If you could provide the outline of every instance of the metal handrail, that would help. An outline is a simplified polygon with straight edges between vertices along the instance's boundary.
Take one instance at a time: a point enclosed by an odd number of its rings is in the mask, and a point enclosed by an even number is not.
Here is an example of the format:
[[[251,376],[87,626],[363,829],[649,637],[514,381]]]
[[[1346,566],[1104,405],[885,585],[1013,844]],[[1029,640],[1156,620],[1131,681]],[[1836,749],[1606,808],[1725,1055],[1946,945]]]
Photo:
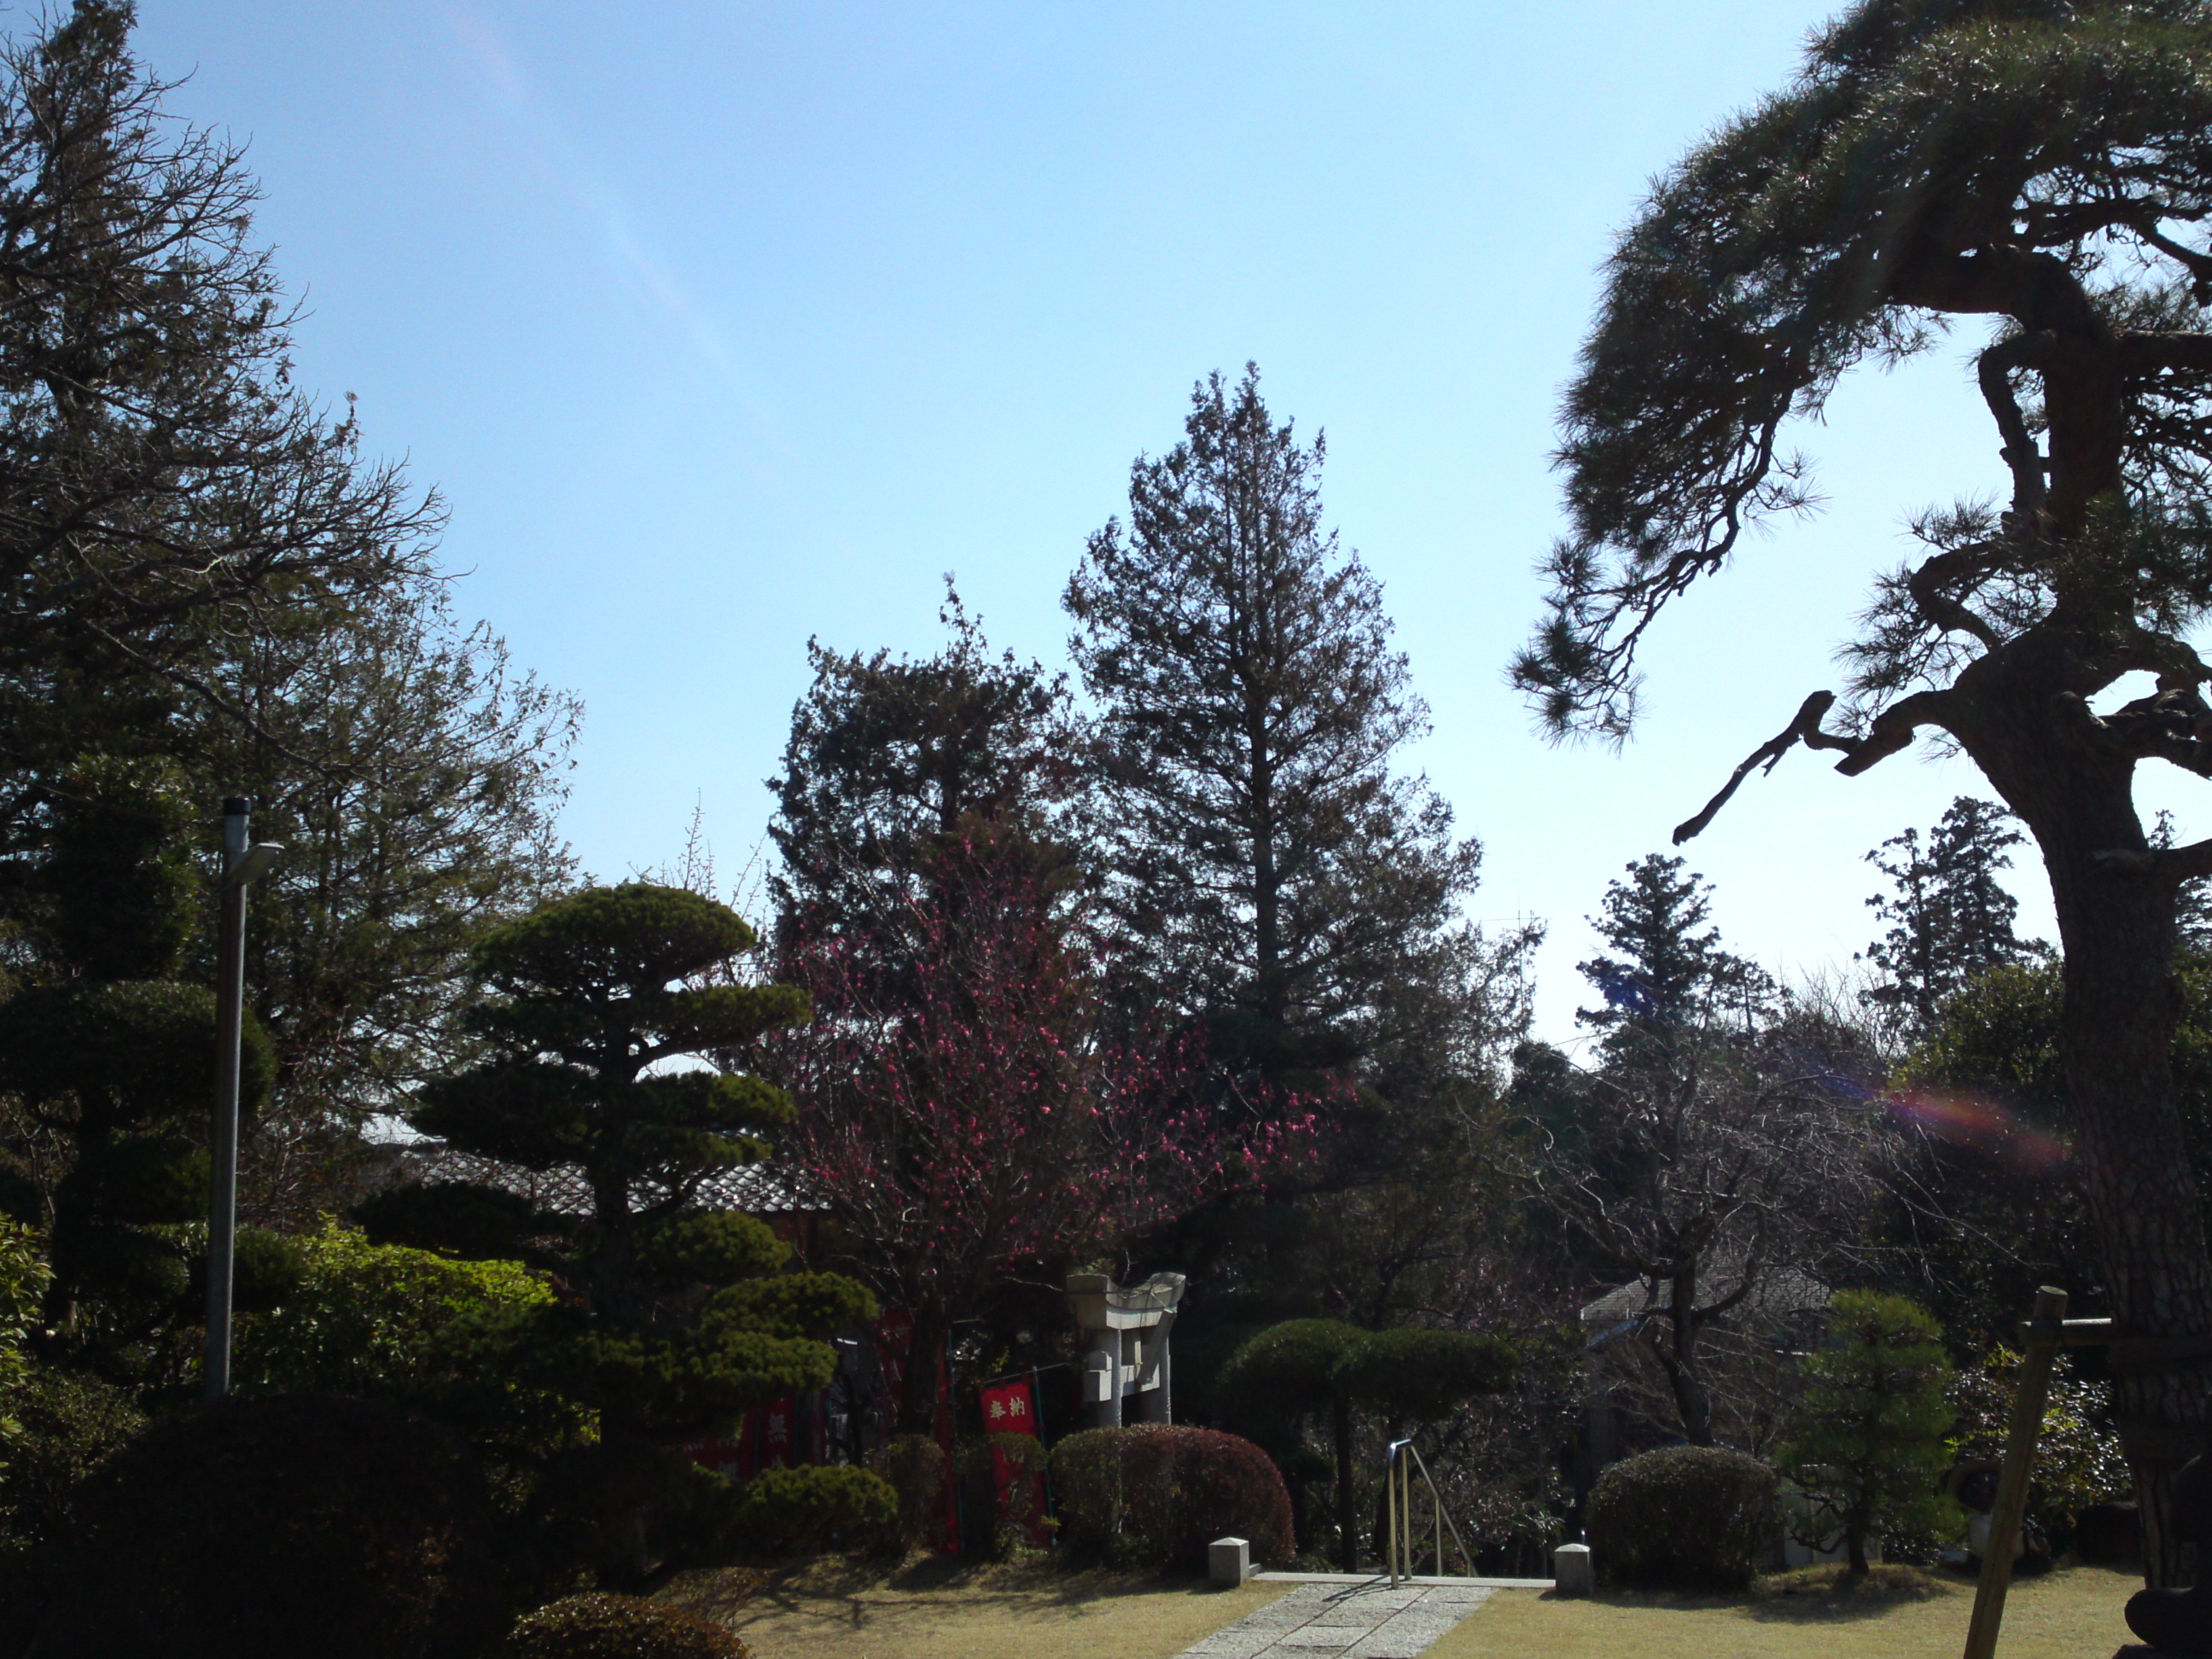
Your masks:
[[[1463,1564],[1471,1568],[1474,1559],[1465,1546],[1432,1479],[1411,1438],[1391,1442],[1386,1455],[1386,1535],[1389,1582],[1393,1587],[1413,1577],[1412,1473],[1417,1468],[1432,1498],[1437,1576],[1444,1577],[1443,1535],[1448,1528]]]

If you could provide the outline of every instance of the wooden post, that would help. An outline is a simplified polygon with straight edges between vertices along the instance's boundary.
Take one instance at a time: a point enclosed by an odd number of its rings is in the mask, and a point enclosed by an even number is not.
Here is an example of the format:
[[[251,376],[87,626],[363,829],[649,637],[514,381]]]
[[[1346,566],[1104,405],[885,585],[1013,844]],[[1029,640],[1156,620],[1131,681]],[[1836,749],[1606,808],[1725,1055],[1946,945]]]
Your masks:
[[[2062,1326],[2068,1297],[2066,1291],[2045,1285],[2037,1293],[2031,1318],[2022,1328],[2024,1348],[2005,1452],[1963,1659],[1993,1659],[2023,1517],[2037,1444],[2045,1413],[2051,1370],[2063,1334]]]

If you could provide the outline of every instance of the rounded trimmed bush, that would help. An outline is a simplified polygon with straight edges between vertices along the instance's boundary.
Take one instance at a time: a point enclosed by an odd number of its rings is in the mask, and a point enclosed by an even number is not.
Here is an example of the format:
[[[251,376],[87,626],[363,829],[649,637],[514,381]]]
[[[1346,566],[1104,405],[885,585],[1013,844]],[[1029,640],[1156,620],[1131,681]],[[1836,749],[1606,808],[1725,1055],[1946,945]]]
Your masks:
[[[902,1557],[928,1538],[933,1519],[943,1505],[947,1465],[946,1452],[931,1437],[908,1434],[892,1437],[871,1459],[870,1468],[890,1486],[896,1498],[893,1515],[878,1531],[878,1544],[883,1553]]]
[[[1760,1557],[1778,1535],[1777,1475],[1758,1459],[1728,1449],[1677,1446],[1654,1450],[1613,1465],[1601,1474],[1589,1498],[1587,1532],[1597,1570],[1609,1583],[1646,1588],[1733,1590],[1749,1583]]]
[[[390,1405],[323,1395],[299,1395],[228,1400],[165,1418],[98,1468],[71,1494],[72,1523],[58,1594],[35,1648],[43,1659],[98,1659],[133,1652],[187,1659],[471,1659],[495,1642],[507,1620],[504,1579],[494,1547],[495,1520],[479,1469],[455,1442],[436,1426]]]
[[[540,1608],[517,1621],[502,1650],[505,1659],[750,1659],[748,1648],[734,1633],[697,1615],[642,1598],[607,1593],[573,1595]]]
[[[1056,1445],[1050,1462],[1066,1539],[1079,1555],[1172,1571],[1203,1572],[1206,1566],[1206,1547],[1214,1538],[1231,1534],[1248,1538],[1255,1562],[1288,1560],[1295,1551],[1290,1498],[1279,1472],[1263,1450],[1248,1440],[1215,1431],[1163,1424],[1084,1431]]]
[[[13,1432],[0,1427],[0,1652],[20,1653],[46,1617],[58,1588],[57,1548],[68,1534],[74,1496],[79,1485],[99,1464],[143,1431],[147,1420],[125,1393],[88,1376],[33,1364],[9,1389],[0,1406],[14,1421]]]

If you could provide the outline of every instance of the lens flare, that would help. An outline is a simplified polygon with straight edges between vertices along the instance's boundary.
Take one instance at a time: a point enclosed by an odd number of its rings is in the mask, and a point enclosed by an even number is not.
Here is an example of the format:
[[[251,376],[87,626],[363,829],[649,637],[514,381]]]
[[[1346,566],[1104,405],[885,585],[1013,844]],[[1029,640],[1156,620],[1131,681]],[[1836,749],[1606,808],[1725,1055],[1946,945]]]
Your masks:
[[[2023,1172],[2039,1173],[2051,1170],[2069,1160],[2071,1150],[2066,1142],[2036,1127],[2015,1110],[1988,1097],[1964,1091],[1914,1089],[1886,1096],[1883,1103],[1893,1120],[1917,1128],[1939,1140]]]

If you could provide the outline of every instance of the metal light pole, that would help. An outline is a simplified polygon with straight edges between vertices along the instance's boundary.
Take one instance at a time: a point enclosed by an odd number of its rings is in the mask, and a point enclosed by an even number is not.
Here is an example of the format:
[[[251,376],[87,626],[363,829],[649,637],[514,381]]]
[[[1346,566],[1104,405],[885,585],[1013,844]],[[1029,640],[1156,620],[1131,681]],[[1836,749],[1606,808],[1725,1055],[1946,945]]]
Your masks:
[[[244,992],[244,939],[247,886],[271,866],[282,848],[275,843],[249,843],[249,802],[242,798],[227,798],[223,808],[223,875],[220,896],[217,977],[219,1074],[211,1138],[212,1163],[209,1221],[204,1394],[209,1400],[220,1400],[228,1393],[235,1231],[235,1200]]]

